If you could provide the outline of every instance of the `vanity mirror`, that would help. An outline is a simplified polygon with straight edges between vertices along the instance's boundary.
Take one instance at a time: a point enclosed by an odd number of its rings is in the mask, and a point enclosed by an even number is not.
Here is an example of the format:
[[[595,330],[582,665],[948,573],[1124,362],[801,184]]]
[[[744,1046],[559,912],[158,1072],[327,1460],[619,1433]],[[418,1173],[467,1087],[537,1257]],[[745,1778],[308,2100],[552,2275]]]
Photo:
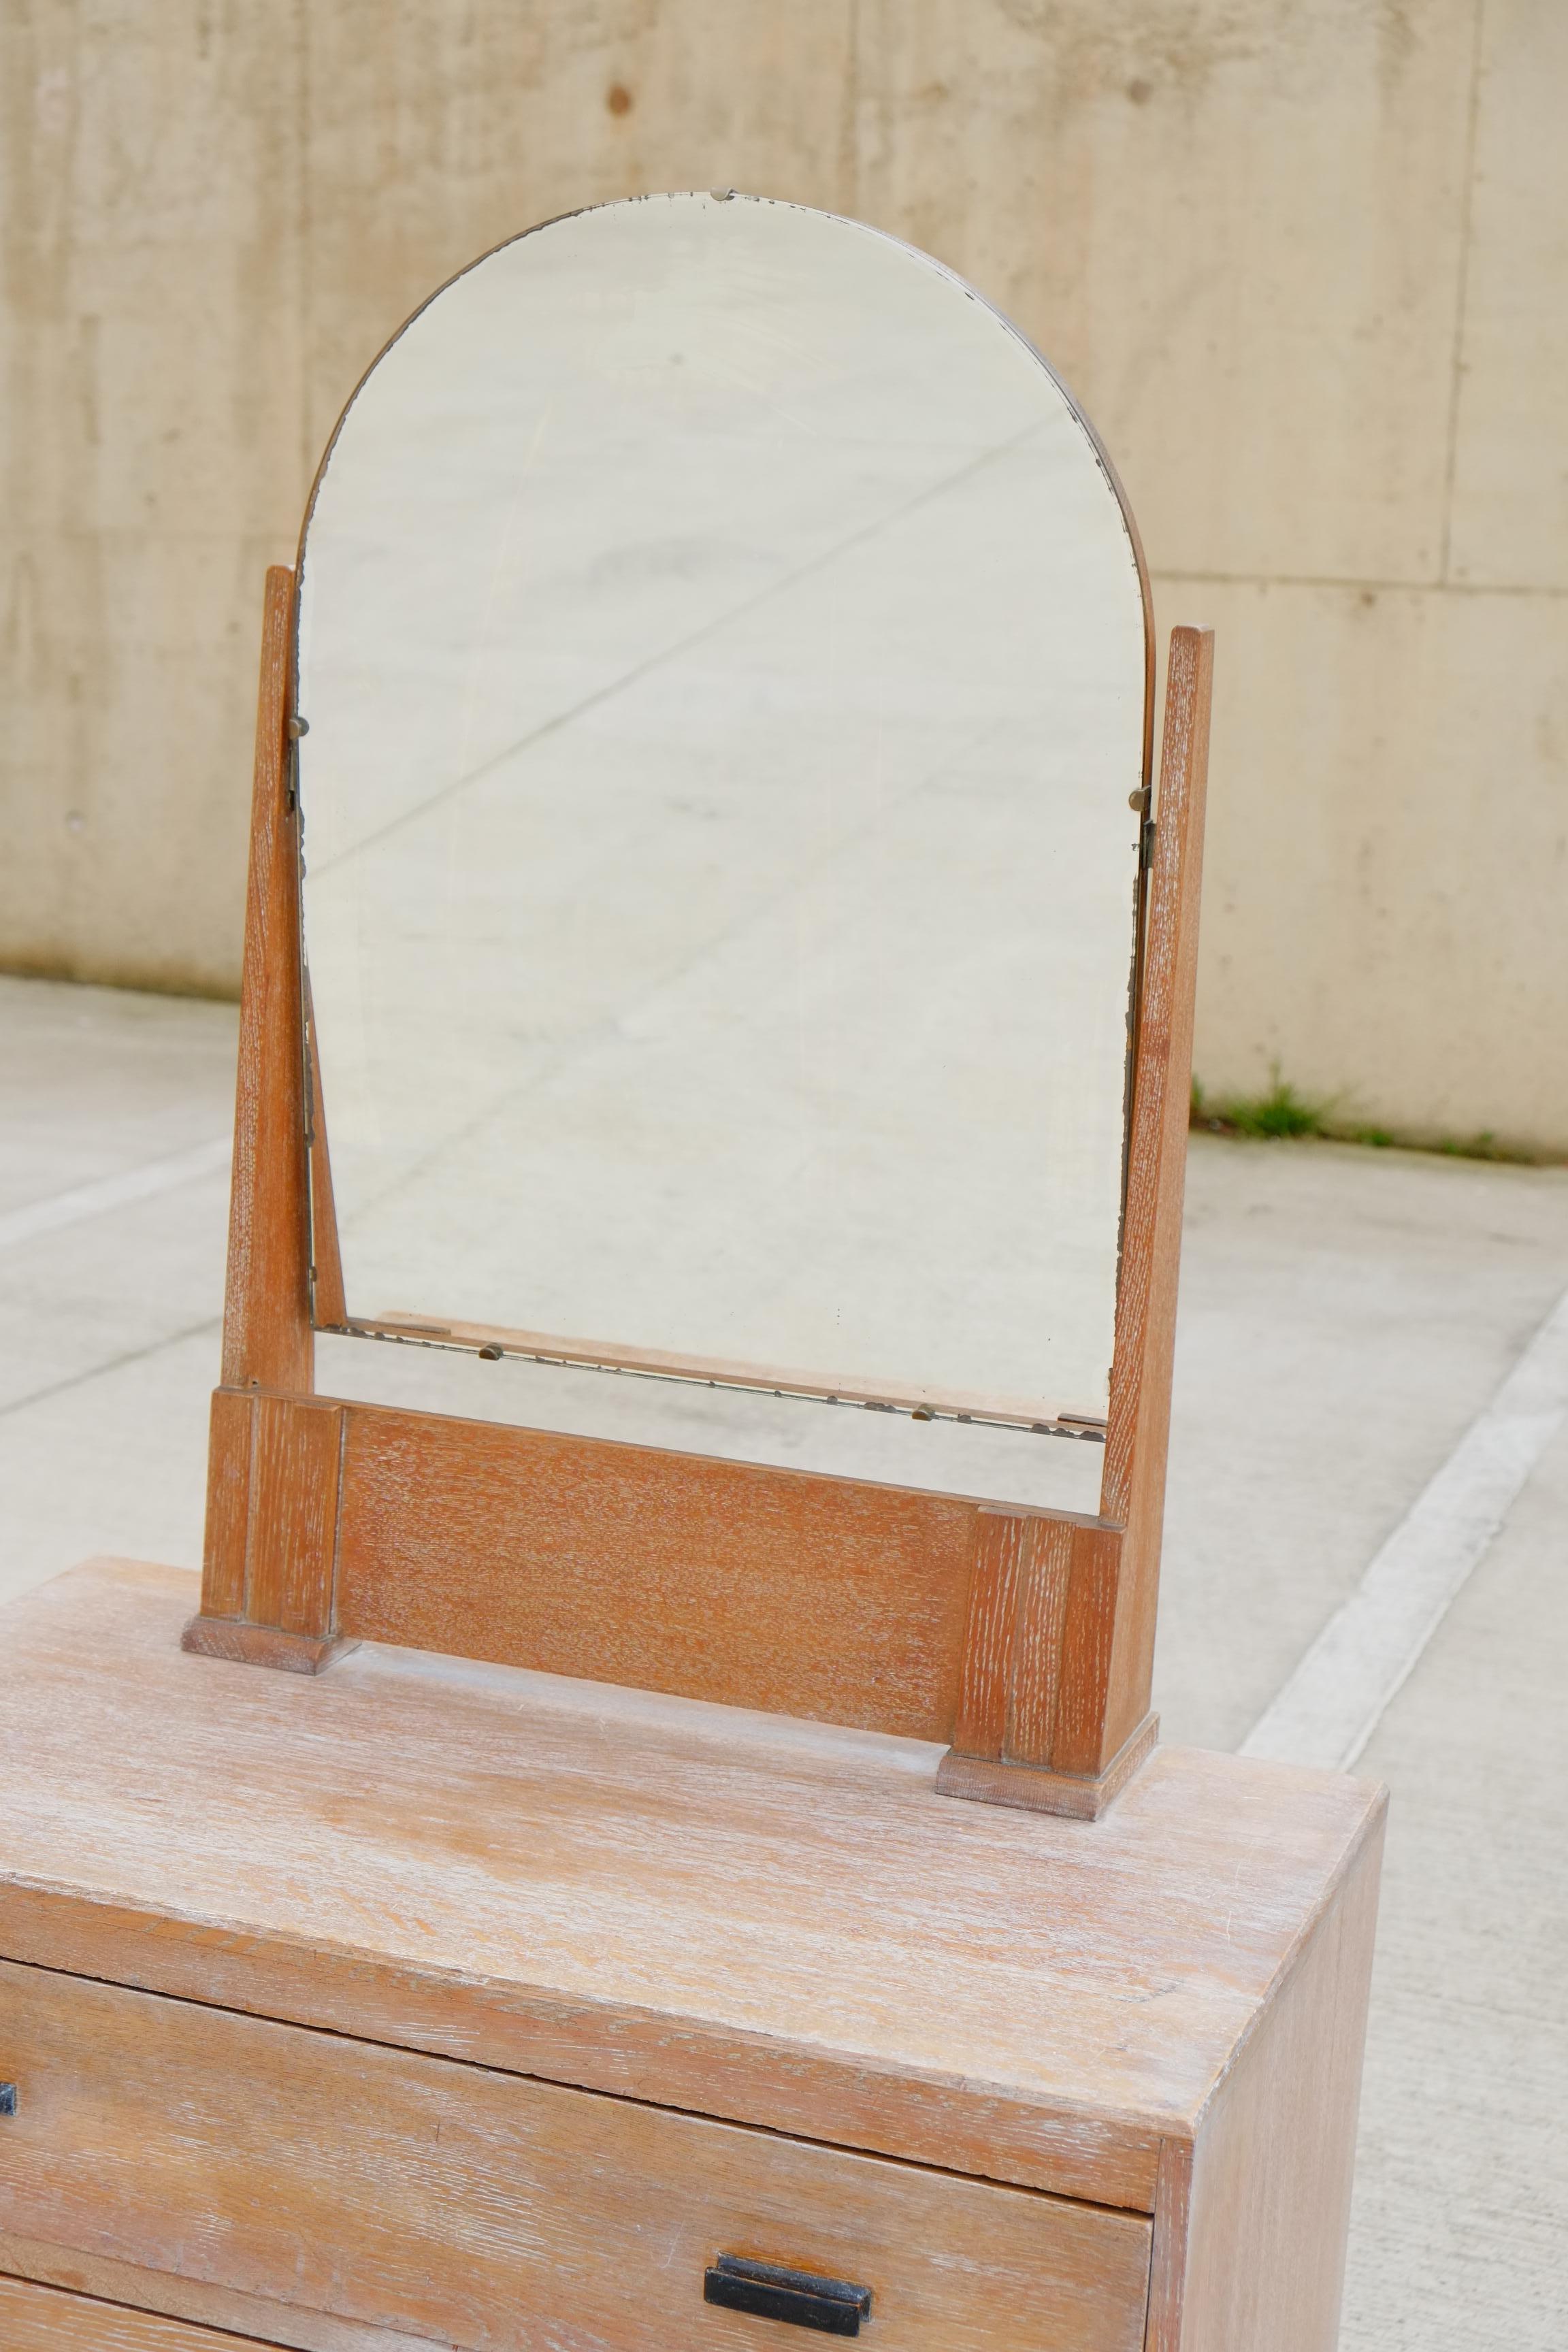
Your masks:
[[[301,546],[298,669],[305,934],[326,1103],[343,1298],[318,1297],[317,1322],[396,1328],[401,1317],[508,1348],[950,1414],[1101,1425],[1112,1351],[1149,667],[1144,589],[1133,532],[1094,438],[1043,362],[1002,319],[935,263],[858,225],[784,205],[694,195],[613,205],[556,223],[494,252],[435,297],[380,357],[349,406],[318,479]]]
[[[1173,642],[1158,823],[1149,817],[1153,647],[1137,534],[1096,437],[1040,356],[974,292],[929,257],[845,219],[719,192],[613,204],[555,222],[491,252],[433,297],[388,345],[350,401],[315,481],[295,575],[271,575],[264,664],[225,1373],[215,1408],[206,1581],[191,1646],[314,1670],[343,1639],[371,1636],[952,1741],[946,1787],[1094,1812],[1152,1740],[1148,1705],[1189,1055],[1209,641],[1184,630]],[[1103,1462],[1098,1512],[1071,1513],[313,1396],[313,1329],[654,1377],[935,1422],[1003,1424]]]

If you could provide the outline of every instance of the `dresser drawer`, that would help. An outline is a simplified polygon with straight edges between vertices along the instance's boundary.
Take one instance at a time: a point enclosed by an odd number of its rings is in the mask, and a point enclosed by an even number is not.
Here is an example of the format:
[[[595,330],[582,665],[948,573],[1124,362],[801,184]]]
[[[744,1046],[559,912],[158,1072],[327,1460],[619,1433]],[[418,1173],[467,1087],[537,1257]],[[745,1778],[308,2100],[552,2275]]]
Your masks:
[[[0,2075],[17,2084],[16,2113],[0,2120],[0,2231],[485,2352],[543,2347],[574,2352],[800,2352],[808,2328],[748,2310],[705,2299],[705,2274],[729,2255],[869,2289],[869,2337],[883,2352],[1136,2352],[1142,2341],[1152,2227],[1149,2220],[472,2066],[0,1962]],[[785,2296],[779,2307],[818,2321],[837,2315]],[[780,2301],[742,2284],[742,2301]]]
[[[0,2276],[0,2344],[6,2352],[272,2352],[256,2339],[241,2337],[11,2277]]]

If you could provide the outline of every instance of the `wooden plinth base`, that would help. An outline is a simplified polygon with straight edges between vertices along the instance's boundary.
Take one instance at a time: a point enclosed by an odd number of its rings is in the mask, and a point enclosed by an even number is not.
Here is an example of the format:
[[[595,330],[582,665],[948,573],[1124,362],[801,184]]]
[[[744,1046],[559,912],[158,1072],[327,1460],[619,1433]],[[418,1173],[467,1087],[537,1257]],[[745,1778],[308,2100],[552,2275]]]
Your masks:
[[[234,1619],[209,1617],[197,1613],[187,1622],[181,1637],[181,1648],[188,1653],[310,1675],[318,1675],[358,1646],[357,1641],[339,1636],[315,1637]]]
[[[1121,1793],[1157,1744],[1159,1717],[1151,1712],[1102,1773],[1092,1779],[1056,1772],[1044,1768],[963,1755],[951,1749],[940,1763],[935,1786],[939,1794],[1086,1820],[1098,1820]]]

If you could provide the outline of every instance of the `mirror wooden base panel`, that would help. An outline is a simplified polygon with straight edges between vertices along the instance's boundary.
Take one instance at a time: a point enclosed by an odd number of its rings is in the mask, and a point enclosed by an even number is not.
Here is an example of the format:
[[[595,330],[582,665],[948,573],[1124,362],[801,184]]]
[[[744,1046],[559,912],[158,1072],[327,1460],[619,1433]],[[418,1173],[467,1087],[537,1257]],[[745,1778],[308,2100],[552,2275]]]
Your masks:
[[[0,2078],[16,2086],[0,2147],[0,2338],[103,2352],[182,2352],[195,2327],[310,2352],[435,2344],[498,2352],[546,2339],[614,2352],[760,2352],[812,2332],[861,2332],[898,2352],[1330,2352],[1335,2337],[1384,1811],[1382,1791],[1347,1780],[1190,1751],[1158,1750],[1099,1822],[942,1801],[934,1744],[366,1643],[319,1681],[181,1649],[195,1580],[172,1570],[100,1561],[10,1605],[0,1617],[10,1672],[0,1738]],[[704,2291],[738,2274],[762,2299],[737,2310]]]
[[[204,1608],[186,1631],[187,1649],[254,1664],[315,1674],[356,1640],[368,1639],[945,1743],[964,1759],[1031,1768],[1017,1797],[1005,1796],[1006,1775],[949,1773],[943,1791],[1089,1815],[1109,1803],[1153,1744],[1142,1675],[1113,1676],[1114,1645],[1095,1636],[1136,1563],[1122,1530],[1096,1520],[984,1504],[963,1497],[321,1397],[224,1389],[214,1394]]]

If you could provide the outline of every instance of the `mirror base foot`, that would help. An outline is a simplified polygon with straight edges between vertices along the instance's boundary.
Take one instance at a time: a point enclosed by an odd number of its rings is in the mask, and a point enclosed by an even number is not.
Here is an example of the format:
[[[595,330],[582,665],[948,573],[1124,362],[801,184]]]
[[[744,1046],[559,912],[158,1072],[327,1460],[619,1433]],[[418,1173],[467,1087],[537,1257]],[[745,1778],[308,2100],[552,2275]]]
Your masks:
[[[234,1619],[196,1615],[190,1619],[182,1633],[181,1648],[187,1653],[310,1675],[318,1675],[359,1645],[355,1640],[336,1636],[318,1637]]]
[[[1089,1820],[1098,1820],[1121,1793],[1151,1754],[1157,1741],[1159,1717],[1151,1712],[1100,1775],[1092,1778],[1058,1772],[1045,1767],[965,1755],[950,1748],[938,1768],[935,1790],[943,1795]]]

